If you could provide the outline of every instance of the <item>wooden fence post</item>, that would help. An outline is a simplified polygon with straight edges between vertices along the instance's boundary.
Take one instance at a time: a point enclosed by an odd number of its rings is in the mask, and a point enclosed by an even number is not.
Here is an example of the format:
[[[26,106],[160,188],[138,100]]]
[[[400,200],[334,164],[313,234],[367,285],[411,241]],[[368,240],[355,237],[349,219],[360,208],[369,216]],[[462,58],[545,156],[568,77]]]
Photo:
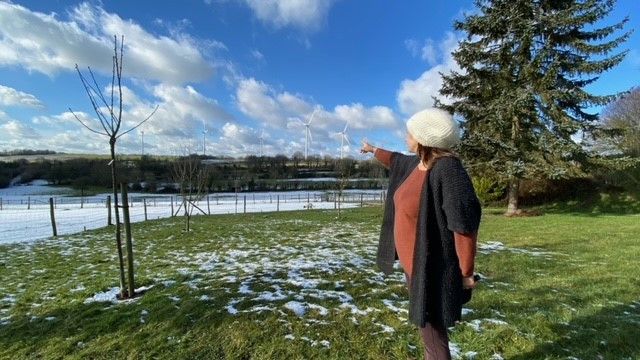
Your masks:
[[[143,198],[144,213],[145,221],[149,220],[148,219],[147,216],[147,209],[146,198]]]
[[[53,199],[51,196],[49,200],[50,208],[50,215],[53,233],[53,236],[56,237],[57,235],[57,230],[55,220],[54,208],[53,203]]]
[[[173,197],[171,194],[170,198],[171,204],[171,217],[175,216],[174,215],[174,208]]]
[[[112,225],[112,221],[111,206],[111,197],[109,194],[107,197],[106,208],[107,206],[108,217],[107,226],[108,226]]]
[[[210,212],[210,203],[209,194],[206,195],[207,205],[208,215],[212,214]]]
[[[277,198],[277,212],[279,212],[280,202],[280,198],[278,193]]]
[[[28,209],[30,209],[30,203],[31,205],[30,200],[30,196],[28,196]]]
[[[243,213],[246,214],[246,195],[244,195],[243,202]]]
[[[133,298],[135,294],[134,291],[134,265],[133,260],[132,239],[130,218],[129,209],[129,204],[127,191],[127,187],[125,183],[121,183],[122,200],[123,204],[122,206],[126,238],[127,262],[128,270],[127,268],[128,282],[128,297]]]

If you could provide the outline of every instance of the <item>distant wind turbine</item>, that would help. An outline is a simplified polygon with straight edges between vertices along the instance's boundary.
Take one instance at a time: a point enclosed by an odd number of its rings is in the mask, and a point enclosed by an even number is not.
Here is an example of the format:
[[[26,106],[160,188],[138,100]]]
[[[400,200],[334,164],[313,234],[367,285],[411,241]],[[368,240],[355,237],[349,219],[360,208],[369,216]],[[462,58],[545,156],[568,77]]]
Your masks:
[[[306,161],[308,157],[308,155],[309,141],[312,141],[312,138],[310,130],[310,125],[316,113],[319,109],[317,107],[312,114],[310,118],[306,123],[299,119],[299,121],[301,121],[305,127],[305,151],[304,156]]]
[[[203,138],[203,156],[206,156],[206,135],[208,132],[207,128],[206,130],[206,125],[204,119],[203,121],[203,132],[202,130]]]
[[[141,144],[142,142],[141,147],[142,148],[141,151],[143,157],[144,155],[144,130],[141,130]]]
[[[342,132],[339,132],[341,139],[340,158],[341,159],[343,159],[343,154],[344,144],[345,140],[350,146],[351,144],[346,133],[349,124],[347,120],[345,127]]]
[[[265,133],[263,128],[260,134],[259,139],[260,144],[259,153],[259,157],[261,157],[263,156],[264,138]]]

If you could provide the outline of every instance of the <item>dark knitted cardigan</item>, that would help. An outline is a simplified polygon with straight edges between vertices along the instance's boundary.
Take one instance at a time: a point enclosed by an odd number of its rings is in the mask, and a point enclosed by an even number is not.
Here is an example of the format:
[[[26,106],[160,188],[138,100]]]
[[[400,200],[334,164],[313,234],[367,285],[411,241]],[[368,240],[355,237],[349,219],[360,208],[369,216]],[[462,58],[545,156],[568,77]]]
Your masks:
[[[462,304],[469,300],[470,290],[463,290],[461,272],[455,247],[453,232],[470,233],[478,231],[481,215],[481,207],[469,177],[460,160],[455,157],[443,157],[438,159],[429,172],[421,193],[411,284],[409,304],[409,322],[424,328],[426,322],[452,327],[461,317]],[[409,156],[394,151],[391,156],[389,182],[377,254],[377,265],[381,271],[388,275],[392,273],[394,261],[398,258],[395,248],[394,235],[394,210],[393,195],[397,189],[419,163],[419,158],[415,155]]]

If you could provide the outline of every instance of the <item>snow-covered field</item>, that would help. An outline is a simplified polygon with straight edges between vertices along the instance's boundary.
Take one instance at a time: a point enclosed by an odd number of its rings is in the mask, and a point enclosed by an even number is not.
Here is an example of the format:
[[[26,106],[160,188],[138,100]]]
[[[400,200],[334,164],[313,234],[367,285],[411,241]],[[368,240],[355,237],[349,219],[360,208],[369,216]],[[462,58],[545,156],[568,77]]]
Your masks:
[[[108,212],[106,205],[107,194],[84,197],[63,197],[72,190],[65,188],[47,186],[44,181],[36,181],[28,185],[14,186],[0,190],[1,207],[0,214],[0,243],[14,243],[42,239],[53,235],[50,212],[49,197],[55,197],[55,221],[58,235],[65,235],[107,226]],[[319,209],[333,209],[336,205],[332,199],[328,199],[324,191],[295,191],[289,192],[223,193],[209,195],[209,203],[204,199],[197,204],[206,214],[224,214],[304,210],[308,208]],[[177,212],[180,200],[176,195],[154,195],[138,193],[129,193],[131,222],[145,221],[145,211],[143,199],[147,198],[147,220],[171,217],[172,209]],[[361,195],[363,201],[380,201],[381,190],[346,190],[341,208],[360,206]]]

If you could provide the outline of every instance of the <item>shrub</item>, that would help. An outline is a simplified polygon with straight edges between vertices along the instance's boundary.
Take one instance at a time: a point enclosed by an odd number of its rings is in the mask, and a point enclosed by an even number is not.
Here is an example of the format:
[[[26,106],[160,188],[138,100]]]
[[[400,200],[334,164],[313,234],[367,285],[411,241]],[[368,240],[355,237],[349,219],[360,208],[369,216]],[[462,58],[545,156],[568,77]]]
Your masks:
[[[483,206],[488,204],[502,199],[505,194],[506,188],[505,184],[497,180],[495,180],[485,176],[481,176],[472,178],[472,182],[476,193]]]

